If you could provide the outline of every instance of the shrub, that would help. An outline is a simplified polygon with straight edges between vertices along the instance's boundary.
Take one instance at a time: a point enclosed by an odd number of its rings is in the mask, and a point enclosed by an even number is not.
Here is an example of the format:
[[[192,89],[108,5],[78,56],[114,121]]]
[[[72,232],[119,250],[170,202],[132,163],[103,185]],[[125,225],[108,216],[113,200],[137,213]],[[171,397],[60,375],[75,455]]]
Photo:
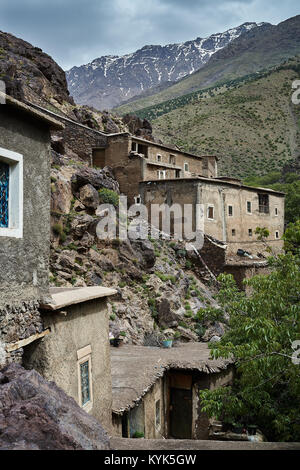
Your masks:
[[[119,203],[119,195],[115,192],[106,188],[102,188],[97,192],[99,193],[100,201],[101,203],[106,204],[111,204],[115,207],[118,207]]]

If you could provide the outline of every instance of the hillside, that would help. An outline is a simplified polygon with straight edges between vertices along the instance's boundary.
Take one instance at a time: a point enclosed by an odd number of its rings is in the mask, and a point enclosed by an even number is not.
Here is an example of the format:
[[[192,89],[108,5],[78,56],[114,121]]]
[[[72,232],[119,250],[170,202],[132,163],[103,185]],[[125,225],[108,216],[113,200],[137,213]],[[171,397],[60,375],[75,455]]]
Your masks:
[[[138,100],[116,108],[116,112],[123,114],[133,112],[181,96],[185,95],[194,91],[218,85],[237,78],[260,71],[274,65],[280,64],[286,59],[296,55],[300,53],[300,16],[296,16],[283,22],[276,26],[265,24],[262,27],[253,29],[234,40],[226,47],[212,56],[208,63],[197,72],[179,81],[175,84],[154,95]]]
[[[168,87],[171,83],[200,69],[216,52],[221,50],[236,38],[250,30],[259,28],[266,24],[246,23],[237,27],[221,33],[214,34],[207,38],[199,38],[179,44],[157,45],[147,45],[133,53],[122,56],[102,56],[85,65],[74,67],[66,73],[70,91],[77,103],[94,106],[99,109],[108,109],[117,106],[121,103],[154,87],[160,86],[155,92]]]
[[[220,158],[219,165],[219,174],[243,177],[254,175],[262,175],[280,168],[288,161],[299,155],[299,130],[300,109],[291,103],[292,87],[292,82],[299,77],[300,65],[300,57],[290,60],[281,66],[256,76],[246,77],[242,80],[230,84],[226,87],[211,89],[209,93],[196,93],[164,103],[154,108],[145,110],[145,114],[152,119],[154,134],[168,144],[172,143],[187,151],[202,155],[209,154],[215,154]]]

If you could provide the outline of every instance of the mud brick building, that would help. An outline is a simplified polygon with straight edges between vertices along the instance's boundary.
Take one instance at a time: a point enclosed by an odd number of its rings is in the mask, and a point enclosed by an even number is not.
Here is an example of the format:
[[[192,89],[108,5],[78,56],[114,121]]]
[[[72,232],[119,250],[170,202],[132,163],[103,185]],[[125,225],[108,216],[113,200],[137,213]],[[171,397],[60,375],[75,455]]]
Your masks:
[[[204,211],[204,233],[219,240],[227,245],[227,254],[235,254],[239,248],[254,253],[259,253],[264,249],[262,242],[257,240],[255,233],[256,227],[265,227],[271,232],[267,242],[276,252],[282,249],[283,243],[281,239],[284,232],[284,194],[270,189],[249,187],[244,185],[238,180],[227,178],[210,178],[198,177],[189,179],[155,180],[140,183],[141,200],[147,207],[150,215],[152,204],[166,205],[162,210],[162,218],[166,211],[166,207],[170,207],[174,204],[179,204],[183,209],[185,204],[191,204],[193,208],[193,231],[200,223],[197,217],[201,217],[200,211],[196,211],[196,204],[202,204]]]

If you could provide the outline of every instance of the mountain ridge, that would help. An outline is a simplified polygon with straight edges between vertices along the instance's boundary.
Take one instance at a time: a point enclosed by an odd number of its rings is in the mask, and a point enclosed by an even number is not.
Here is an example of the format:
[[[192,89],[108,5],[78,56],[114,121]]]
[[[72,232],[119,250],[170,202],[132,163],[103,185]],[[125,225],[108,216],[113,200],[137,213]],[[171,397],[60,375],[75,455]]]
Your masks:
[[[133,101],[115,108],[116,112],[123,114],[134,112],[195,91],[217,85],[264,69],[281,63],[285,60],[300,53],[300,15],[284,21],[275,26],[271,25],[253,29],[247,32],[234,40],[224,48],[214,54],[206,64],[196,72],[178,81],[173,85],[155,94]]]
[[[216,33],[206,38],[199,37],[194,40],[176,44],[158,45],[146,45],[133,53],[122,56],[109,55],[100,57],[87,64],[73,68],[66,72],[70,92],[78,104],[88,104],[100,109],[114,107],[146,90],[168,82],[174,82],[200,69],[216,52],[221,50],[234,40],[252,29],[271,26],[267,23],[249,22],[221,33]]]

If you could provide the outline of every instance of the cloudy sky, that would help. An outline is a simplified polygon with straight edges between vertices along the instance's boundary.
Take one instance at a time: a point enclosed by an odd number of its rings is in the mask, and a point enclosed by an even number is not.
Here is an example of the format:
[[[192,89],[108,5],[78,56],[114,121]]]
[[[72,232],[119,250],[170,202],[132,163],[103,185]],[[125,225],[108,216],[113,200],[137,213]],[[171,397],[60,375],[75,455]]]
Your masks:
[[[276,24],[290,17],[300,14],[299,0],[101,0],[0,0],[0,30],[11,33],[28,41],[48,53],[65,69],[88,62],[103,55],[120,55],[134,51],[148,44],[165,44],[185,41],[199,37],[206,37],[213,33],[220,32],[248,21],[264,21]]]

